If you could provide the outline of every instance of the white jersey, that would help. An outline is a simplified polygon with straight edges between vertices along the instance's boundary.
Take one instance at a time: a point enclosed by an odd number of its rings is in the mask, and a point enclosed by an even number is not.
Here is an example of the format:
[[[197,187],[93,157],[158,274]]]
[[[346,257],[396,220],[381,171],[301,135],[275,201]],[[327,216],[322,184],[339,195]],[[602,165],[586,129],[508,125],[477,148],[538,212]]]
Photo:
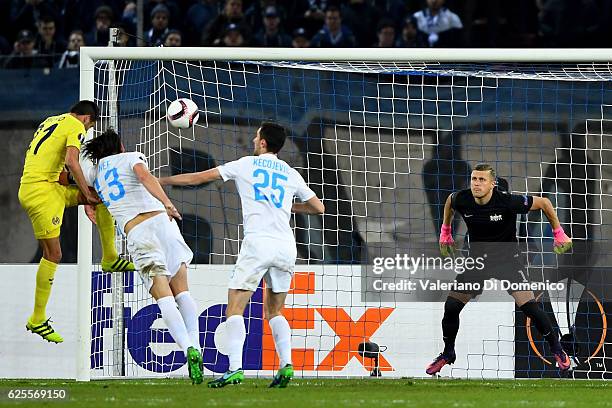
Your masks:
[[[235,180],[241,200],[245,240],[248,236],[267,237],[294,242],[295,240],[290,225],[291,209],[294,195],[306,202],[316,195],[306,184],[301,175],[284,161],[279,159],[274,154],[268,153],[257,156],[247,156],[217,167],[224,181]]]
[[[141,213],[156,211],[165,211],[164,205],[148,192],[136,176],[133,170],[134,166],[141,163],[147,166],[146,160],[143,154],[138,152],[129,152],[109,156],[99,161],[98,165],[90,170],[86,175],[87,181],[92,183],[102,201],[116,221],[123,233],[125,224]]]

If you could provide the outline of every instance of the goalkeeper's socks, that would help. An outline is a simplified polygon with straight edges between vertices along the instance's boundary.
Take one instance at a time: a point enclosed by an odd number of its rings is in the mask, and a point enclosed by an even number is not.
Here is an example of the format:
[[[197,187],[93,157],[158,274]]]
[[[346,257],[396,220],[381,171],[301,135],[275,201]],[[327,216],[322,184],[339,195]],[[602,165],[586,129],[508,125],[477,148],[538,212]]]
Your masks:
[[[96,211],[96,223],[100,238],[102,250],[102,262],[114,262],[119,258],[115,245],[115,222],[107,208],[104,204],[98,204],[95,209]]]
[[[246,336],[246,331],[244,323],[244,319],[242,315],[232,315],[226,319],[227,341],[227,348],[229,360],[229,371],[232,372],[241,369],[242,365],[242,355],[243,347]]]
[[[36,279],[36,285],[34,307],[34,311],[30,318],[30,322],[37,324],[46,321],[46,306],[48,302],[54,277],[58,264],[50,261],[44,258],[41,258],[37,272]]]
[[[200,351],[198,314],[196,304],[189,291],[185,291],[178,294],[175,298],[180,313],[182,317],[193,347]]]
[[[187,356],[187,351],[190,346],[192,346],[192,342],[186,329],[185,324],[175,301],[173,296],[167,296],[162,298],[157,299],[157,304],[160,309],[162,317],[172,337]]]
[[[540,334],[545,338],[553,352],[561,349],[557,332],[554,330],[549,318],[546,314],[537,304],[534,300],[531,300],[520,307],[524,314],[530,318],[531,318]]]
[[[275,343],[275,347],[279,357],[280,363],[280,368],[284,367],[288,364],[292,364],[291,355],[291,332],[290,327],[286,319],[283,315],[279,315],[269,320],[269,323]]]
[[[445,346],[443,354],[454,353],[455,341],[460,325],[460,313],[465,305],[462,301],[449,296],[445,303],[444,315],[442,321],[443,338]]]

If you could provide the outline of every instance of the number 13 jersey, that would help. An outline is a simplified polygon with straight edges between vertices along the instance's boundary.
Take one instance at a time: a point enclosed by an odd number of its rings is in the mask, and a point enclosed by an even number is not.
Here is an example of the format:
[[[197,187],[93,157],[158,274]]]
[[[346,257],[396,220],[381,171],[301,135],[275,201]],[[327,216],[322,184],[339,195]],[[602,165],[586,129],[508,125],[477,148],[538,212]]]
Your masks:
[[[146,160],[143,154],[138,152],[127,152],[105,157],[85,175],[88,182],[94,186],[104,204],[115,219],[122,232],[124,232],[125,224],[141,213],[156,211],[165,211],[164,205],[146,190],[144,186],[138,179],[133,169],[138,164],[143,164],[148,168]]]
[[[275,154],[268,153],[257,156],[247,156],[217,167],[224,181],[235,180],[238,192],[240,196],[243,216],[244,232],[244,237],[266,237],[294,242],[294,237],[290,227],[290,220],[293,197],[296,196],[305,202],[316,195],[306,184],[301,175],[284,161],[277,158]]]

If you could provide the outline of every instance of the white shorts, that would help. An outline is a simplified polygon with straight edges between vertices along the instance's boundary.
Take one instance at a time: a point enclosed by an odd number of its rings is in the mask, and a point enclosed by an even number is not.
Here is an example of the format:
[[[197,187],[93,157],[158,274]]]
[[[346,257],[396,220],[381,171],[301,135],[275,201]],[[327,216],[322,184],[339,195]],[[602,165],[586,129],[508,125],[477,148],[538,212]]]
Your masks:
[[[152,285],[152,277],[165,274],[170,280],[178,271],[182,263],[189,265],[193,258],[193,253],[185,242],[175,221],[171,221],[165,212],[146,220],[134,227],[127,235],[127,248],[140,275],[145,285],[149,291]]]
[[[228,288],[233,289],[241,289],[255,292],[261,279],[265,279],[266,287],[271,289],[274,293],[285,293],[289,291],[294,270],[297,253],[295,241],[288,242],[276,239],[253,237],[244,239],[237,261],[231,274]]]

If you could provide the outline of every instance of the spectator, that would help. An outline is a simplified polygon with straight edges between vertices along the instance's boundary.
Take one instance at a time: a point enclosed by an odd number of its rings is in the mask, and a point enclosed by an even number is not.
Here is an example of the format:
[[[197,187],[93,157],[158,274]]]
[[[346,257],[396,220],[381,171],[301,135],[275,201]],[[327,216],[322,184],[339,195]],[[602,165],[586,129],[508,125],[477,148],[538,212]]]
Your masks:
[[[46,0],[12,0],[10,17],[11,25],[14,29],[13,34],[18,30],[26,29],[31,31],[36,29],[36,22],[43,16],[51,16],[56,19],[60,17],[60,1]]]
[[[182,44],[182,35],[180,31],[178,30],[169,30],[164,40],[164,46],[167,47],[180,47]]]
[[[185,42],[189,45],[199,45],[203,34],[202,29],[205,27],[219,15],[219,5],[218,0],[199,0],[189,8],[186,15],[184,28],[185,34]]]
[[[111,8],[107,6],[101,6],[96,9],[94,16],[95,18],[95,25],[91,31],[86,34],[85,39],[86,44],[92,46],[107,46],[110,38],[109,29],[111,26],[113,19],[113,13]]]
[[[300,27],[295,30],[294,29],[293,36],[292,47],[297,48],[306,48],[310,47],[310,42],[305,29]]]
[[[58,32],[61,32],[63,38],[68,38],[71,33],[76,30],[80,30],[87,34],[91,31],[95,24],[95,15],[97,10],[102,6],[108,6],[112,11],[112,17],[121,16],[124,8],[126,7],[126,0],[61,0],[63,4],[60,21],[56,20]],[[128,0],[127,3],[134,2],[137,0]]]
[[[255,42],[257,46],[274,47],[290,47],[292,42],[291,38],[280,29],[280,19],[276,7],[270,5],[265,11],[263,19],[264,27],[255,37]]]
[[[364,0],[349,0],[342,6],[341,11],[343,24],[350,28],[354,35],[357,43],[361,46],[369,46],[376,42],[376,33],[374,30],[378,23],[380,18],[380,14],[378,10],[369,3],[371,2]]]
[[[165,6],[169,13],[168,17],[168,21],[169,25],[174,25],[178,22],[182,21],[181,18],[181,9],[175,0],[146,0],[144,7],[144,16],[148,16],[152,15],[153,10],[160,6]],[[152,25],[148,25],[149,21],[145,20],[145,29],[148,29],[152,27]]]
[[[427,8],[414,14],[414,18],[417,23],[418,34],[426,38],[425,42],[430,47],[440,47],[459,46],[461,42],[461,35],[460,31],[463,27],[462,23],[459,17],[444,6],[444,0],[427,0]]]
[[[170,11],[164,4],[158,4],[151,12],[151,20],[152,26],[150,30],[145,34],[145,38],[149,45],[158,46],[162,44],[165,37],[169,31],[169,25]]]
[[[262,18],[269,7],[274,7],[279,18],[284,23],[287,19],[287,13],[285,7],[276,0],[255,0],[246,10],[244,13],[245,17],[245,23],[250,27],[251,31],[259,33],[265,29],[264,25],[264,21]]]
[[[35,43],[35,49],[37,50],[37,54],[42,57],[44,56],[47,62],[47,67],[51,68],[56,65],[59,55],[64,52],[66,48],[66,44],[64,40],[60,38],[58,40],[56,33],[56,23],[52,16],[44,16],[37,22],[38,34]]]
[[[63,54],[60,59],[58,67],[61,68],[77,68],[79,65],[79,53],[80,47],[85,44],[84,35],[81,30],[75,30],[70,34],[68,44],[67,50]]]
[[[377,27],[377,34],[378,40],[374,47],[383,48],[389,48],[394,47],[395,41],[395,27],[393,21],[384,19],[380,22]]]
[[[330,6],[325,13],[325,26],[311,39],[311,44],[315,47],[332,47],[339,48],[343,47],[347,48],[356,46],[356,41],[351,31],[347,27],[342,25],[342,22],[340,10],[334,6]]]
[[[18,33],[17,38],[14,44],[14,49],[5,62],[4,67],[8,69],[21,69],[42,68],[46,68],[46,61],[38,56],[35,47],[34,49],[35,39],[31,31],[27,30],[23,30]]]
[[[227,31],[227,27],[231,24],[237,25],[243,36],[243,41],[245,35],[249,35],[251,31],[245,20],[242,5],[242,0],[227,0],[224,7],[223,12],[214,19],[205,30],[202,43],[205,45],[218,45],[223,42],[223,38]]]
[[[230,47],[238,47],[245,46],[246,42],[243,34],[240,28],[237,24],[232,23],[227,26],[218,42],[217,41],[215,45]]]
[[[418,42],[417,29],[415,20],[410,16],[405,19],[401,34],[395,43],[395,47],[402,48],[409,48],[422,47],[423,45]]]

